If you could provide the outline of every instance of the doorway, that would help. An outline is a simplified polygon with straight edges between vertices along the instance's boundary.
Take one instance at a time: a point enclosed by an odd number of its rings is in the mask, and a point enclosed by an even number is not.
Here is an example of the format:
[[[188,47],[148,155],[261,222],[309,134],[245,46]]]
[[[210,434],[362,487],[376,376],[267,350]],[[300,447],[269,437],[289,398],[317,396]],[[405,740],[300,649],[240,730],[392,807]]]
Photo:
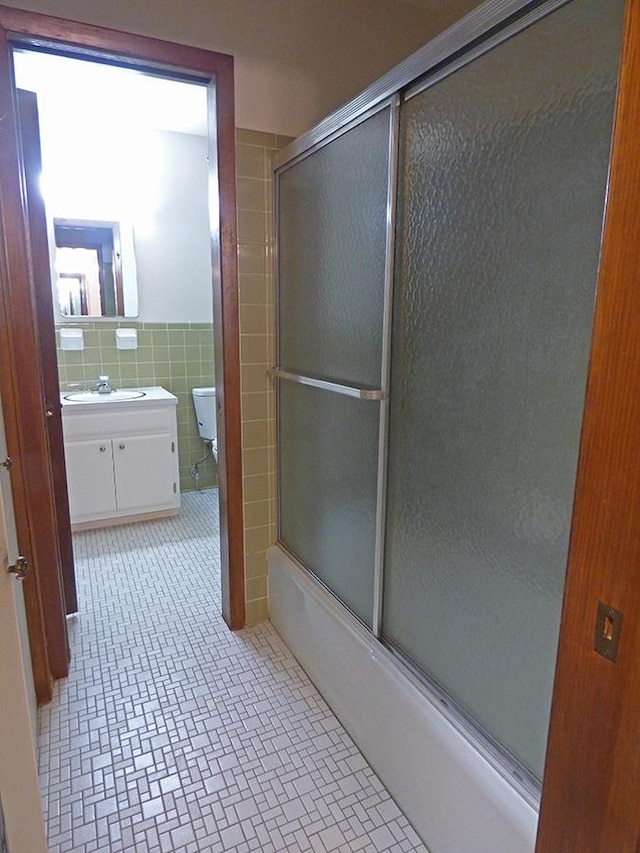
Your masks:
[[[20,106],[25,171],[37,169],[34,186],[41,176],[44,224],[32,222],[39,199],[29,204],[32,253],[48,258],[57,341],[55,349],[42,346],[44,359],[56,362],[65,435],[76,430],[79,412],[92,416],[75,401],[82,394],[107,417],[125,417],[116,395],[130,394],[149,420],[154,387],[167,390],[168,418],[176,411],[176,436],[155,438],[157,453],[152,452],[152,435],[142,448],[150,464],[137,471],[141,458],[125,453],[108,455],[102,441],[65,443],[66,483],[57,502],[57,510],[69,494],[70,520],[75,530],[179,510],[180,495],[192,489],[217,487],[217,469],[211,458],[197,468],[198,480],[191,473],[204,451],[194,412],[191,389],[214,386],[213,332],[207,147],[207,99],[205,86],[62,55],[17,49],[13,55]],[[133,474],[133,493],[113,471],[119,456]],[[25,91],[35,95],[33,127],[25,125]],[[27,157],[33,145],[29,135],[40,138],[41,167]],[[46,290],[47,269],[34,269],[37,290]],[[65,588],[67,614],[77,610],[75,588],[72,603]],[[40,253],[33,250],[38,239],[48,242]],[[46,394],[50,401],[59,397],[55,388]],[[60,452],[49,437],[53,456]],[[100,377],[102,394],[94,393]]]
[[[57,532],[50,448],[45,428],[47,404],[43,390],[42,332],[33,308],[34,276],[29,244],[24,224],[20,185],[20,155],[16,143],[15,83],[12,64],[12,51],[34,47],[48,52],[88,58],[173,79],[186,80],[206,88],[209,113],[217,119],[208,135],[209,179],[212,216],[211,264],[213,269],[213,305],[218,424],[223,617],[231,628],[244,625],[241,462],[240,455],[239,365],[237,302],[233,93],[233,69],[231,57],[218,54],[3,8],[0,13],[5,62],[0,95],[5,113],[14,120],[4,124],[2,165],[4,246],[10,246],[2,260],[2,293],[7,317],[1,331],[3,348],[7,354],[0,378],[4,395],[9,449],[16,462],[12,475],[21,550],[30,556],[34,569],[29,588],[25,587],[34,673],[39,699],[46,699],[52,679],[65,674],[66,637],[59,557],[46,566],[37,557],[42,530],[42,505],[48,514],[50,531]],[[51,664],[51,651],[58,651],[61,661],[57,671]],[[44,485],[36,492],[32,486],[36,479]]]
[[[110,389],[162,385],[178,397],[179,492],[195,486],[190,471],[203,449],[194,418],[191,388],[214,385],[210,237],[207,174],[207,108],[206,87],[71,58],[18,50],[14,55],[17,87],[37,92],[49,252],[52,268],[54,318],[59,337],[57,356],[61,393],[94,389],[99,375],[107,375]],[[198,485],[204,488],[216,485],[215,465],[202,465]],[[90,513],[82,506],[81,518]]]

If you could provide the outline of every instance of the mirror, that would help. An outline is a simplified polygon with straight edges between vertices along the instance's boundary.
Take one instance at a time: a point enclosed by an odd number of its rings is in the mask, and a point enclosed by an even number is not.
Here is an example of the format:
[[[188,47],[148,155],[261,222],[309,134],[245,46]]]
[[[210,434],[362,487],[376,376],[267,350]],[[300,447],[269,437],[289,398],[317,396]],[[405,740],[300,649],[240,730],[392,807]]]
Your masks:
[[[124,253],[122,236],[124,230],[118,222],[107,221],[75,220],[54,218],[53,223],[55,249],[54,263],[58,306],[63,317],[111,318],[137,316],[137,291],[133,253]]]
[[[54,219],[55,253],[55,264],[59,305],[62,316],[82,316],[115,317],[124,315],[119,230],[117,223],[94,223]]]

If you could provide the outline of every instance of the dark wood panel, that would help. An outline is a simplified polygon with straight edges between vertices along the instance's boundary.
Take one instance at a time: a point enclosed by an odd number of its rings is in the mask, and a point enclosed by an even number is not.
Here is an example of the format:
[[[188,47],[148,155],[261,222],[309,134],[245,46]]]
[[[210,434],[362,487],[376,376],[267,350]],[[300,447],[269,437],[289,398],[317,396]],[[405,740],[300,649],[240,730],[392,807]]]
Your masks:
[[[62,423],[62,409],[60,401],[54,318],[51,283],[51,270],[47,235],[46,214],[39,181],[42,170],[37,99],[35,93],[18,91],[18,102],[28,215],[28,234],[33,277],[35,309],[41,357],[44,394],[48,409],[47,434],[55,501],[54,508],[60,555],[66,614],[76,613],[78,609],[72,537],[68,499]]]
[[[94,51],[104,58],[110,57],[117,63],[125,62],[134,66],[150,63],[163,66],[175,73],[183,72],[188,76],[198,76],[206,81],[226,67],[233,67],[233,60],[231,56],[181,44],[82,23],[66,19],[16,9],[6,6],[0,6],[0,24],[14,41],[16,37],[33,44],[52,43],[61,48],[68,47],[71,51],[84,54]],[[222,98],[226,99],[225,93],[221,91]]]
[[[23,582],[23,587],[35,692],[38,705],[51,700],[53,682],[49,665],[38,574],[31,570]],[[2,396],[2,408],[6,431],[8,453],[13,461],[21,458],[20,436],[18,428],[19,417],[13,385],[14,371],[8,337],[8,326],[3,297],[0,300],[0,385]],[[21,553],[33,564],[24,474],[22,466],[14,461],[10,473],[18,543]],[[4,294],[8,276],[4,254],[0,252],[0,294]],[[5,230],[0,222],[0,230]]]
[[[559,650],[537,846],[538,853],[637,851],[640,838],[640,475],[640,285],[640,139],[638,129],[640,110],[640,2],[629,0],[627,12],[595,320]],[[618,659],[615,664],[594,653],[594,636],[597,601],[602,601],[623,612]]]
[[[219,186],[221,216],[220,255],[217,254],[216,241],[212,241],[214,275],[219,265],[220,279],[214,288],[214,331],[217,397],[222,409],[220,444],[222,448],[220,492],[221,500],[221,561],[230,568],[222,573],[222,616],[231,629],[237,629],[245,626],[244,547],[241,418],[240,397],[239,313],[237,279],[237,252],[234,103],[227,93],[233,92],[233,68],[228,66],[218,74],[216,86],[209,89],[209,109],[217,115],[217,135],[209,142],[217,151],[218,171],[211,165],[210,182]],[[215,164],[214,151],[210,151],[209,164]]]
[[[3,360],[6,364],[1,376],[3,401],[15,418],[15,422],[6,424],[9,449],[20,469],[20,477],[16,474],[17,490],[25,490],[17,498],[19,516],[26,515],[17,519],[20,551],[30,553],[33,574],[37,578],[50,674],[56,679],[68,674],[68,646],[62,593],[53,490],[48,457],[41,364],[36,315],[22,206],[22,195],[16,127],[16,115],[11,82],[9,48],[2,32],[2,73],[0,77],[0,113],[3,117],[0,127],[0,200],[2,211],[2,232],[4,251],[2,290],[5,322]],[[31,609],[36,597],[27,594],[29,631],[35,634],[37,630],[29,621],[38,617]],[[34,655],[42,651],[37,646]]]

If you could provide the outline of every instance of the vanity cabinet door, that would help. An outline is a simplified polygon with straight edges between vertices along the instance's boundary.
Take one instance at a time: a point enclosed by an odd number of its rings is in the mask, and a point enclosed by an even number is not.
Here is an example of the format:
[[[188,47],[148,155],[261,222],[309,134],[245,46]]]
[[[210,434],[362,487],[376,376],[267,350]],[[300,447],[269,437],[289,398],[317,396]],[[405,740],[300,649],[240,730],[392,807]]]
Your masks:
[[[112,443],[110,439],[90,440],[69,442],[65,444],[65,456],[67,472],[70,514],[74,522],[107,515],[116,510],[116,495],[114,485]]]
[[[175,473],[175,445],[170,434],[166,434],[113,438],[113,452],[117,506],[119,511],[151,510],[155,508],[171,506],[177,499],[177,487]]]

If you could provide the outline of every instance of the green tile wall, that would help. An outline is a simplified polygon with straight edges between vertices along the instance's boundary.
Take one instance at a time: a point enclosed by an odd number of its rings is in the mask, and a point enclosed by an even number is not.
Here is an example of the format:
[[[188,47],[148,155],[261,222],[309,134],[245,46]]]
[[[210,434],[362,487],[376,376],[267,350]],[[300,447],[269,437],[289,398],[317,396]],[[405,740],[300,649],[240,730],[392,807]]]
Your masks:
[[[215,385],[212,323],[147,323],[132,321],[104,321],[60,324],[66,326],[82,327],[84,333],[84,351],[61,351],[58,338],[58,368],[61,391],[79,386],[92,388],[99,374],[108,374],[114,388],[163,386],[178,398],[177,412],[180,485],[182,491],[193,490],[196,486],[189,472],[194,463],[205,454],[205,447],[199,436],[192,401],[191,388]],[[138,330],[138,348],[134,350],[117,350],[115,340],[115,331],[117,327],[134,328]],[[217,485],[217,469],[214,462],[209,460],[199,467],[201,474],[199,484],[202,489]]]
[[[277,151],[292,140],[268,133],[236,129],[236,166],[237,188],[241,378],[245,568],[245,595],[247,623],[252,624],[268,618],[266,550],[275,540],[276,530],[275,415],[274,387],[267,370],[274,363],[275,331],[273,250],[274,246],[273,159]]]

